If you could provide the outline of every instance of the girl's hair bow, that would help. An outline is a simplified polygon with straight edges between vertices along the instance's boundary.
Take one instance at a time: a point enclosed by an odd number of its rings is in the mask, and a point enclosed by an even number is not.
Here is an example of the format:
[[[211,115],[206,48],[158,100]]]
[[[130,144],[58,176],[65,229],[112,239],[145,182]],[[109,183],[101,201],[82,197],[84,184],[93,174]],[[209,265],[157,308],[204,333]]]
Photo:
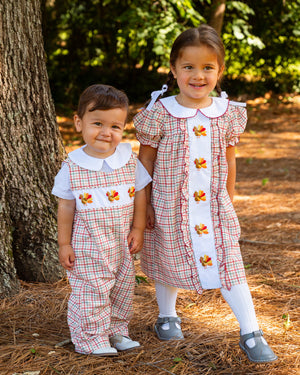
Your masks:
[[[164,84],[161,89],[162,90],[154,91],[151,94],[151,100],[147,107],[145,108],[149,111],[151,110],[154,104],[158,98],[158,97],[162,95],[168,90],[168,86],[165,84]]]

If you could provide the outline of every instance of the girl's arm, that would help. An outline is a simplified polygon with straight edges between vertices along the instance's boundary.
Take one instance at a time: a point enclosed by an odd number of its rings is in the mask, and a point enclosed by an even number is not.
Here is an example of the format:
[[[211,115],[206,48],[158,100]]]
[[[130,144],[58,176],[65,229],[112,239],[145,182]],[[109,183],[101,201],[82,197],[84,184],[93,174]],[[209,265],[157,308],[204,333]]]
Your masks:
[[[150,146],[146,146],[142,145],[140,147],[139,155],[139,159],[147,170],[150,176],[153,177],[154,163],[156,159],[157,153],[157,149]],[[146,225],[148,229],[153,229],[155,220],[153,206],[152,208],[151,201],[151,197],[152,183],[150,183],[145,188],[146,192],[147,210],[147,220]]]
[[[70,270],[74,267],[75,255],[73,249],[71,245],[71,241],[73,224],[75,209],[75,200],[68,200],[59,198],[58,211],[57,217],[58,233],[59,258],[61,264],[65,269]]]
[[[135,193],[134,208],[134,214],[133,219],[132,228],[128,237],[128,244],[130,249],[130,253],[133,254],[138,253],[142,249],[143,245],[144,236],[144,232],[146,225],[146,187],[145,189],[140,190]]]
[[[226,157],[228,166],[228,170],[227,185],[226,185],[229,196],[232,202],[233,202],[234,193],[236,178],[236,162],[235,151],[235,147],[231,146],[228,146],[226,150]]]

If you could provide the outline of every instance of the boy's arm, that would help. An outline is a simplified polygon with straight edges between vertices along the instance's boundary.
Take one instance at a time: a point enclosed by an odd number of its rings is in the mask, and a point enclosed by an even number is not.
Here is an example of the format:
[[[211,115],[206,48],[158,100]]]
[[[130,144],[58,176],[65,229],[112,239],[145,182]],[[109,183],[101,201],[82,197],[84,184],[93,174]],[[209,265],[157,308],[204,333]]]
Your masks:
[[[57,219],[58,231],[59,258],[61,264],[65,269],[70,270],[74,267],[75,255],[72,247],[71,242],[73,223],[76,203],[75,200],[68,200],[59,198]]]
[[[143,246],[144,236],[144,232],[146,225],[146,192],[145,187],[135,193],[134,208],[134,213],[132,227],[128,237],[128,244],[130,249],[130,253],[133,254],[137,253],[141,250]]]
[[[153,177],[154,163],[156,159],[157,153],[157,149],[150,146],[148,146],[140,145],[139,155],[139,159],[142,163],[148,172],[151,177]],[[146,192],[147,210],[147,220],[146,225],[148,229],[153,229],[155,220],[153,207],[152,207],[151,203],[151,199],[152,183],[150,183],[145,188]]]
[[[236,162],[235,151],[235,147],[229,146],[226,150],[226,156],[228,167],[228,172],[227,183],[226,185],[229,196],[232,202],[233,202],[234,193],[236,178]]]

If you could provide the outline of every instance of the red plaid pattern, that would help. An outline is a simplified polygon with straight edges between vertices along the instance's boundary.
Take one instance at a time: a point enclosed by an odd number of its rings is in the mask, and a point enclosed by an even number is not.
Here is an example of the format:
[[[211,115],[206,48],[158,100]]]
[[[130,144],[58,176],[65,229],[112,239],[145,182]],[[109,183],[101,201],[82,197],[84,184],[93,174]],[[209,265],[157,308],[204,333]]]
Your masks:
[[[72,243],[75,253],[75,263],[73,271],[68,273],[69,280],[72,290],[68,305],[68,322],[73,343],[77,352],[88,354],[101,347],[109,346],[109,337],[116,334],[128,335],[128,325],[132,312],[132,303],[134,287],[134,267],[127,243],[127,237],[129,233],[133,215],[133,199],[132,202],[123,206],[105,207],[94,209],[77,210],[75,214],[72,239]],[[86,170],[73,163],[70,159],[65,162],[69,165],[71,186],[72,190],[93,188],[135,183],[136,156],[134,154],[125,166],[110,173]]]
[[[161,103],[157,102],[151,111],[143,110],[135,116],[134,123],[137,130],[137,138],[142,144],[157,148],[157,157],[154,167],[152,190],[152,203],[155,210],[155,227],[153,231],[146,230],[145,237],[145,245],[141,255],[142,270],[151,278],[161,283],[180,288],[195,290],[202,294],[202,287],[198,274],[193,251],[189,223],[189,199],[195,199],[189,196],[189,169],[195,167],[194,160],[190,160],[187,126],[187,119],[172,117]],[[232,204],[227,193],[226,185],[227,175],[226,147],[237,143],[240,135],[244,130],[247,121],[246,108],[229,104],[226,112],[220,117],[211,119],[211,200],[210,204],[218,266],[222,286],[229,290],[233,285],[246,282],[244,267],[238,242],[240,231],[239,223]]]

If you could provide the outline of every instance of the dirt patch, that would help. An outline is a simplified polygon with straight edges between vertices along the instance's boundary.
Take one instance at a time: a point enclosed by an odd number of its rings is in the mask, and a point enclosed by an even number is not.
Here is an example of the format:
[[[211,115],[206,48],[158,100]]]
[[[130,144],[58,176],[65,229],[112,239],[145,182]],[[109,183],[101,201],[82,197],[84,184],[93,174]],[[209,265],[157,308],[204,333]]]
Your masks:
[[[300,96],[291,98],[261,98],[248,102],[249,123],[237,149],[237,179],[235,205],[242,229],[241,246],[249,284],[256,309],[258,319],[268,341],[280,359],[272,364],[258,365],[249,362],[238,346],[239,330],[237,322],[218,290],[206,291],[202,296],[190,291],[180,291],[178,299],[178,313],[182,318],[182,325],[185,341],[161,343],[152,331],[158,313],[152,281],[135,286],[134,315],[130,327],[130,335],[143,344],[142,349],[120,354],[117,358],[98,358],[75,354],[71,343],[58,347],[54,346],[69,338],[69,334],[66,319],[67,301],[70,290],[65,279],[53,285],[22,283],[22,290],[17,296],[1,301],[0,324],[0,373],[10,375],[30,371],[35,375],[53,374],[85,375],[108,374],[174,374],[178,375],[211,374],[253,374],[286,375],[299,374],[300,313],[299,308],[300,191],[299,186],[300,152],[299,116],[300,112]],[[74,132],[71,119],[59,119],[68,152],[82,143]],[[133,126],[129,122],[125,138],[138,150]],[[137,274],[142,275],[136,260]],[[133,106],[133,112],[140,106]]]

